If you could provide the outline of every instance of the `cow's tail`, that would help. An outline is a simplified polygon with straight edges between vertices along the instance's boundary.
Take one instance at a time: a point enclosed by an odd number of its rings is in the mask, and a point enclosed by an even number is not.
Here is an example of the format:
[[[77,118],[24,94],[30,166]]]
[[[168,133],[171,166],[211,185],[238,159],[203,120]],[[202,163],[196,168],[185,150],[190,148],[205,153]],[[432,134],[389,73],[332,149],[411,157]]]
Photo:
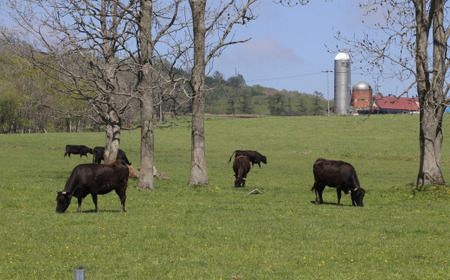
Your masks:
[[[235,150],[231,155],[228,162],[229,164],[233,156],[236,152]]]

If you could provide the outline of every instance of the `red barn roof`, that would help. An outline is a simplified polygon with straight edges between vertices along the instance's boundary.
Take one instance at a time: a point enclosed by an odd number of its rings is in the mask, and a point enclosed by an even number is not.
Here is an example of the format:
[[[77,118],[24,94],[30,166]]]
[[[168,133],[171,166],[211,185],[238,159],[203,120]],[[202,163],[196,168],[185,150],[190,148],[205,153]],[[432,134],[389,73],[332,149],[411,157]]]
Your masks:
[[[374,109],[396,110],[403,111],[419,111],[419,100],[416,98],[410,98],[391,96],[380,96],[376,95],[374,96],[373,97],[375,102],[374,105]]]

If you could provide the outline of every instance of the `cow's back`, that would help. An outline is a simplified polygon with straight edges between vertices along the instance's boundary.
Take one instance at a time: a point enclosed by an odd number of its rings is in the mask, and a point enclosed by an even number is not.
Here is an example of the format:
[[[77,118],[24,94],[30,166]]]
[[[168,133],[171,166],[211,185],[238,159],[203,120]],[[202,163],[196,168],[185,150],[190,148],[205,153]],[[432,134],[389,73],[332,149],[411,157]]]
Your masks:
[[[247,156],[242,155],[236,157],[233,163],[233,169],[237,175],[237,172],[238,174],[240,169],[243,172],[248,173],[250,169],[250,162]]]
[[[80,196],[84,197],[90,193],[94,193],[103,194],[108,192],[122,184],[128,180],[129,170],[126,164],[122,161],[118,162],[109,165],[99,164],[81,164],[75,167],[69,179],[66,184],[64,191],[71,193],[76,197]]]
[[[319,159],[313,164],[313,171],[316,182],[333,187],[342,187],[347,189],[359,187],[359,182],[354,167],[350,164],[342,161],[338,161]]]

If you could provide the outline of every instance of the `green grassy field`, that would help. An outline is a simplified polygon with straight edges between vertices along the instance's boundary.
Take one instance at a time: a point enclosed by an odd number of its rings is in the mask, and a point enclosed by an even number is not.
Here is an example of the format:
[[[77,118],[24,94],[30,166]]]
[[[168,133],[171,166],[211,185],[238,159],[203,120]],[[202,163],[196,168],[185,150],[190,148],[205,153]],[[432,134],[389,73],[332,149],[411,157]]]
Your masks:
[[[83,144],[91,147],[104,145],[103,133],[7,135],[0,135],[0,214],[0,279],[73,279],[74,269],[80,265],[86,270],[86,279],[449,279],[450,191],[445,187],[431,187],[418,192],[414,186],[418,170],[418,115],[386,115],[367,118],[350,116],[312,117],[273,117],[253,119],[207,119],[206,124],[206,137],[209,186],[187,186],[190,163],[190,130],[187,123],[180,121],[176,127],[156,130],[156,165],[159,172],[167,172],[169,180],[156,179],[157,190],[145,191],[134,188],[137,180],[130,180],[127,194],[126,213],[119,213],[120,203],[115,192],[99,197],[100,213],[93,213],[94,206],[89,195],[83,202],[83,213],[76,213],[76,199],[64,214],[56,214],[55,192],[62,189],[74,166],[93,160],[75,155],[70,158],[63,158],[65,144]],[[366,191],[363,208],[351,206],[351,199],[343,196],[343,206],[336,206],[337,199],[335,189],[325,188],[323,205],[314,205],[312,165],[318,157],[344,160],[355,166],[361,185]],[[252,168],[248,176],[246,188],[234,189],[232,167],[227,161],[233,151],[240,148],[257,150],[268,157],[268,164]],[[139,164],[139,131],[124,131],[122,135],[121,147],[136,168]],[[450,150],[445,140],[442,155],[444,176],[450,181]],[[444,124],[445,139],[450,137],[450,124],[447,118]],[[256,187],[263,192],[258,195],[246,195]]]

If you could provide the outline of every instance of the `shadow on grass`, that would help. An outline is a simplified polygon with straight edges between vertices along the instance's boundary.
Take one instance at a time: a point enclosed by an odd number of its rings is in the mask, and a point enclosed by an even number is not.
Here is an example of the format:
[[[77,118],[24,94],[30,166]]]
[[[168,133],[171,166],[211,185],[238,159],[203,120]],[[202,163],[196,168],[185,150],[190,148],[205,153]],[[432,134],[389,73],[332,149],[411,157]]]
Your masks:
[[[99,212],[95,211],[95,209],[91,209],[93,210],[85,210],[81,212],[81,214],[85,214],[100,213],[120,213],[120,210],[99,210]],[[125,213],[127,212],[122,212]]]
[[[328,202],[324,202],[320,204],[317,204],[318,205],[332,205],[346,207],[355,207],[352,205],[346,205],[342,204],[338,205],[337,203]],[[315,202],[316,201],[309,201],[313,204],[316,204]]]

